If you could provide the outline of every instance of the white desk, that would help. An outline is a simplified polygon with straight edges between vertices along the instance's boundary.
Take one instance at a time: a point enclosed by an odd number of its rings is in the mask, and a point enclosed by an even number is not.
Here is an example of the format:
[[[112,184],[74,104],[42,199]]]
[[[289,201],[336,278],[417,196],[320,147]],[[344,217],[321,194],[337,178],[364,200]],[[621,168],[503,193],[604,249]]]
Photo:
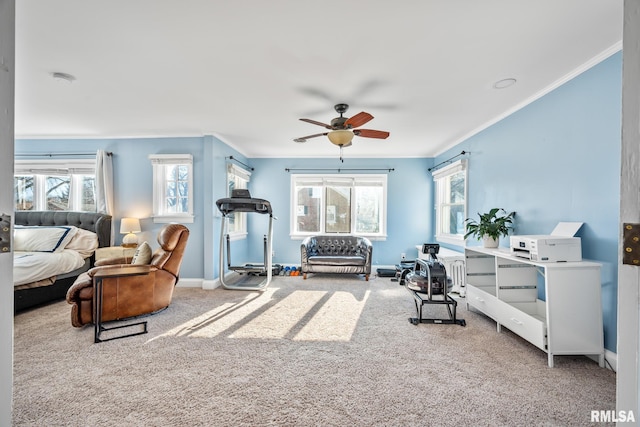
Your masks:
[[[465,249],[467,293],[467,307],[473,307],[496,321],[498,333],[502,325],[527,340],[548,354],[548,366],[553,367],[553,355],[597,355],[600,366],[604,368],[604,355],[600,264],[588,261],[548,263],[532,261],[510,255],[508,249],[490,249],[475,247]],[[538,299],[538,274],[544,283],[545,301]]]

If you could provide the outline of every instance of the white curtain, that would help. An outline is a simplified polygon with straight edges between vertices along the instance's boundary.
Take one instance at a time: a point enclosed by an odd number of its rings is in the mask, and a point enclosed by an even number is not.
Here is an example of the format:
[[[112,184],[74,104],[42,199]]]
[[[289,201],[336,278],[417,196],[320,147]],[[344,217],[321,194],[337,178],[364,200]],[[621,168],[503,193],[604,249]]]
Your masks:
[[[113,173],[112,154],[98,149],[96,157],[95,180],[96,192],[96,202],[97,212],[105,213],[113,216],[114,212],[113,187]],[[111,240],[110,244],[113,245],[114,241],[114,231],[112,225],[111,236]]]

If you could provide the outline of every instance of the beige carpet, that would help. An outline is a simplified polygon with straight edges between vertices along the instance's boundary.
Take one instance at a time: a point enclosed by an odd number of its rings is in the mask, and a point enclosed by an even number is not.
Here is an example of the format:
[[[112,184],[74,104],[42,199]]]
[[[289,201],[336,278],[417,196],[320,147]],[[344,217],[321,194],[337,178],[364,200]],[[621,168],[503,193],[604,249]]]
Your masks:
[[[312,275],[307,281],[299,277],[276,277],[265,293],[177,288],[171,307],[148,318],[149,334],[93,345],[93,328],[72,329],[69,319],[70,306],[63,301],[15,316],[14,425],[19,426],[492,426],[589,426],[591,410],[615,410],[615,373],[584,357],[555,357],[556,368],[548,368],[546,354],[508,331],[497,334],[494,322],[460,305],[459,314],[468,325],[411,325],[407,319],[416,313],[409,291],[386,278],[374,278],[368,282],[355,276]],[[444,306],[430,306],[427,313],[434,317],[444,316]]]

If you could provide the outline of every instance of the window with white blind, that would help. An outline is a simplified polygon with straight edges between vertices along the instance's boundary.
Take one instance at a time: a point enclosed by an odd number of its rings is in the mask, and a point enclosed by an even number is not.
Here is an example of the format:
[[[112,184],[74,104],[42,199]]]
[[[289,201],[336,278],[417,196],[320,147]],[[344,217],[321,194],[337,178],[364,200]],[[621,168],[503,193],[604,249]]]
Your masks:
[[[39,210],[64,211],[68,210],[94,212],[96,211],[95,195],[95,160],[62,159],[54,160],[15,160],[14,175],[14,201],[15,210]]]
[[[465,223],[467,207],[467,159],[462,159],[438,170],[432,173],[435,187],[436,238],[440,242],[458,245],[464,245]]]
[[[251,176],[251,172],[236,165],[228,163],[227,166],[227,197],[231,197],[233,189],[247,189]],[[227,216],[228,220],[227,229],[230,239],[233,240],[245,238],[247,234],[247,225],[246,220],[247,216],[247,212],[236,212],[231,215]]]
[[[155,223],[166,223],[170,222],[193,223],[193,160],[191,154],[155,154],[149,156],[153,169],[153,219]]]
[[[291,191],[292,205],[290,232],[293,237],[303,237],[316,234],[351,234],[364,236],[374,239],[381,239],[386,238],[386,219],[387,175],[313,175],[301,174],[291,176]]]

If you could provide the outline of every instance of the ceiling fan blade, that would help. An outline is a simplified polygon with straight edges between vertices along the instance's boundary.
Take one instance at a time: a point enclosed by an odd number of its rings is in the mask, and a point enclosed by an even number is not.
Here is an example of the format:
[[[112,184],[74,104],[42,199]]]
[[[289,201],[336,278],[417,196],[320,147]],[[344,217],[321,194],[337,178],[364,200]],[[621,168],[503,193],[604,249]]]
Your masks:
[[[349,127],[354,128],[361,126],[366,123],[373,119],[373,116],[370,114],[365,112],[361,112],[347,119],[345,123],[344,122],[345,127]]]
[[[300,142],[298,143],[306,142],[308,139],[317,137],[321,136],[325,136],[327,135],[326,131],[325,133],[322,133],[310,135],[294,139],[295,142]]]
[[[335,98],[333,96],[323,90],[312,87],[300,87],[298,90],[304,94],[316,97],[321,98],[327,101],[331,101]]]
[[[317,125],[324,127],[328,129],[333,129],[333,127],[331,125],[316,121],[311,119],[301,118],[300,119],[300,120],[305,122]]]
[[[363,137],[371,138],[386,139],[390,134],[389,132],[385,131],[366,129],[358,129],[353,131],[355,135]]]

